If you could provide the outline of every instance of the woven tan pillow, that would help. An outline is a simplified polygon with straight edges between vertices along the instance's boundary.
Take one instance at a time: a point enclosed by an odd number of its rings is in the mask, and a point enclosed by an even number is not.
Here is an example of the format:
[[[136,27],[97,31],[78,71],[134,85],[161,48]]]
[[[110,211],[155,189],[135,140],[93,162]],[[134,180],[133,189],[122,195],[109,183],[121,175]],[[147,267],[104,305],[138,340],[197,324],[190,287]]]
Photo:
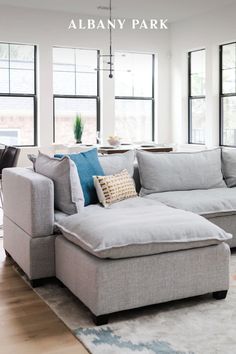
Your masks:
[[[111,204],[122,200],[137,196],[137,193],[135,189],[135,185],[133,180],[130,176],[127,170],[123,170],[122,172],[112,175],[104,176],[94,176],[94,184],[100,203],[107,207]]]

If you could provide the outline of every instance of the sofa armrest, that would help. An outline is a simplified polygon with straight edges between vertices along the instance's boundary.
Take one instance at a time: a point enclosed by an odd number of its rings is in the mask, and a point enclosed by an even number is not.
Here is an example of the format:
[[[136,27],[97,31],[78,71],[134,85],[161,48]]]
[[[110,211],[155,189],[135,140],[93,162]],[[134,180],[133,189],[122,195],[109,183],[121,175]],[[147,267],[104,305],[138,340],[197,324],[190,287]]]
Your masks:
[[[32,237],[38,237],[53,234],[54,218],[54,188],[52,180],[42,175],[35,173],[32,169],[24,168],[7,168],[3,170],[2,179],[3,196],[4,202],[4,214],[28,234]]]

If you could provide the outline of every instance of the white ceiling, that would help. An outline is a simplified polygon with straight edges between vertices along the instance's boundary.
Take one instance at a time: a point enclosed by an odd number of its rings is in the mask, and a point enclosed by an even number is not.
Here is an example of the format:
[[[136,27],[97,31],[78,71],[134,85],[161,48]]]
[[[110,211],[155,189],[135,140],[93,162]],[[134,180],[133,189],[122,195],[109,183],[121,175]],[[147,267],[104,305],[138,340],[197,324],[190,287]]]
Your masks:
[[[113,16],[127,18],[144,18],[148,19],[153,18],[168,18],[169,22],[173,22],[197,15],[205,13],[232,3],[236,3],[236,0],[112,0]],[[56,11],[71,12],[77,14],[84,14],[96,16],[107,16],[107,11],[97,9],[98,6],[107,6],[110,0],[45,0],[41,1],[37,0],[0,0],[0,4],[13,6]]]

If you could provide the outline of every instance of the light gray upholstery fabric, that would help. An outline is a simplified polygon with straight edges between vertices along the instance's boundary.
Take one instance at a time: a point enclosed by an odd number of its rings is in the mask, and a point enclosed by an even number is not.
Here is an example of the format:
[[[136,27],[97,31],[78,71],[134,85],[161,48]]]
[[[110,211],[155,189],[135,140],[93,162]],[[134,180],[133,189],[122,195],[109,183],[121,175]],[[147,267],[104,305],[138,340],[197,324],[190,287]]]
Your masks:
[[[39,152],[39,154],[35,162],[35,171],[53,180],[54,186],[55,208],[61,211],[70,215],[83,211],[84,203],[84,198],[83,193],[78,174],[77,169],[74,163],[67,155],[60,159],[52,158]]]
[[[227,232],[233,235],[233,238],[228,240],[227,241],[227,245],[228,243],[231,248],[235,248],[236,246],[236,215],[234,214],[230,214],[232,215],[225,213],[227,214],[222,214],[217,216],[215,215],[210,215],[210,214],[205,216],[208,220],[221,228]]]
[[[67,217],[56,224],[66,238],[98,257],[105,258],[121,258],[138,256],[173,251],[180,249],[192,248],[221,242],[231,238],[231,236],[205,219],[195,214],[171,208],[159,203],[143,198],[136,197],[125,201],[114,204],[115,208],[106,209],[98,205],[87,207],[82,215],[78,214]]]
[[[182,251],[165,253],[146,257],[138,257],[115,260],[103,260],[93,256],[67,240],[62,235],[56,238],[56,275],[96,316],[100,315],[133,308],[209,293],[229,289],[229,261],[230,253],[228,245],[224,244]]]
[[[137,151],[137,156],[139,167],[140,176],[142,188],[141,189],[141,195],[146,195],[158,192],[187,190],[200,189],[220,188],[225,187],[221,170],[221,149],[215,149],[213,150],[209,150],[191,153],[161,153],[157,154],[143,151]]]
[[[32,162],[33,166],[33,170],[35,170],[35,164],[37,157],[35,154],[27,154],[27,156],[30,162]]]
[[[30,237],[28,234],[6,216],[4,216],[4,234],[3,239],[4,247],[12,257],[23,270],[27,275],[31,279],[36,279],[55,276],[55,235],[41,237],[35,238]]]
[[[16,168],[3,169],[3,184],[4,206],[4,214],[28,234],[32,237],[38,237],[53,234],[54,216],[54,189],[52,180],[40,174],[35,173],[32,169],[22,168],[16,167]]]
[[[105,175],[112,175],[120,172],[125,169],[129,172],[130,176],[133,176],[134,172],[134,165],[135,151],[132,150],[125,153],[120,153],[116,154],[106,155],[99,156],[99,160],[102,167],[104,171]]]
[[[55,210],[54,214],[54,218],[55,222],[59,222],[64,219],[64,218],[69,216],[69,215],[60,211],[56,210]]]
[[[147,196],[144,198],[151,200],[155,200],[163,203],[171,207],[184,210],[193,212],[205,216],[209,215],[213,216],[229,214],[236,213],[236,188],[215,188],[217,189],[202,190],[180,191],[175,191],[159,193],[155,193]]]
[[[229,149],[223,148],[222,151],[222,168],[224,177],[226,181],[227,186],[230,187],[235,187],[236,185],[236,153],[235,149]]]

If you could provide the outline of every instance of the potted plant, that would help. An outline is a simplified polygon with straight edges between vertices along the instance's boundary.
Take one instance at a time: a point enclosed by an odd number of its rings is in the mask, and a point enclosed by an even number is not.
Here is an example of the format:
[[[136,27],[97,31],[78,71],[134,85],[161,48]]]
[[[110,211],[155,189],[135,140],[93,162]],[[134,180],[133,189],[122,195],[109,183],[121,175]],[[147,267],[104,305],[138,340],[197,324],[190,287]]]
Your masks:
[[[77,144],[82,143],[82,136],[84,128],[84,123],[82,119],[81,114],[77,114],[75,119],[74,126],[74,137]]]

